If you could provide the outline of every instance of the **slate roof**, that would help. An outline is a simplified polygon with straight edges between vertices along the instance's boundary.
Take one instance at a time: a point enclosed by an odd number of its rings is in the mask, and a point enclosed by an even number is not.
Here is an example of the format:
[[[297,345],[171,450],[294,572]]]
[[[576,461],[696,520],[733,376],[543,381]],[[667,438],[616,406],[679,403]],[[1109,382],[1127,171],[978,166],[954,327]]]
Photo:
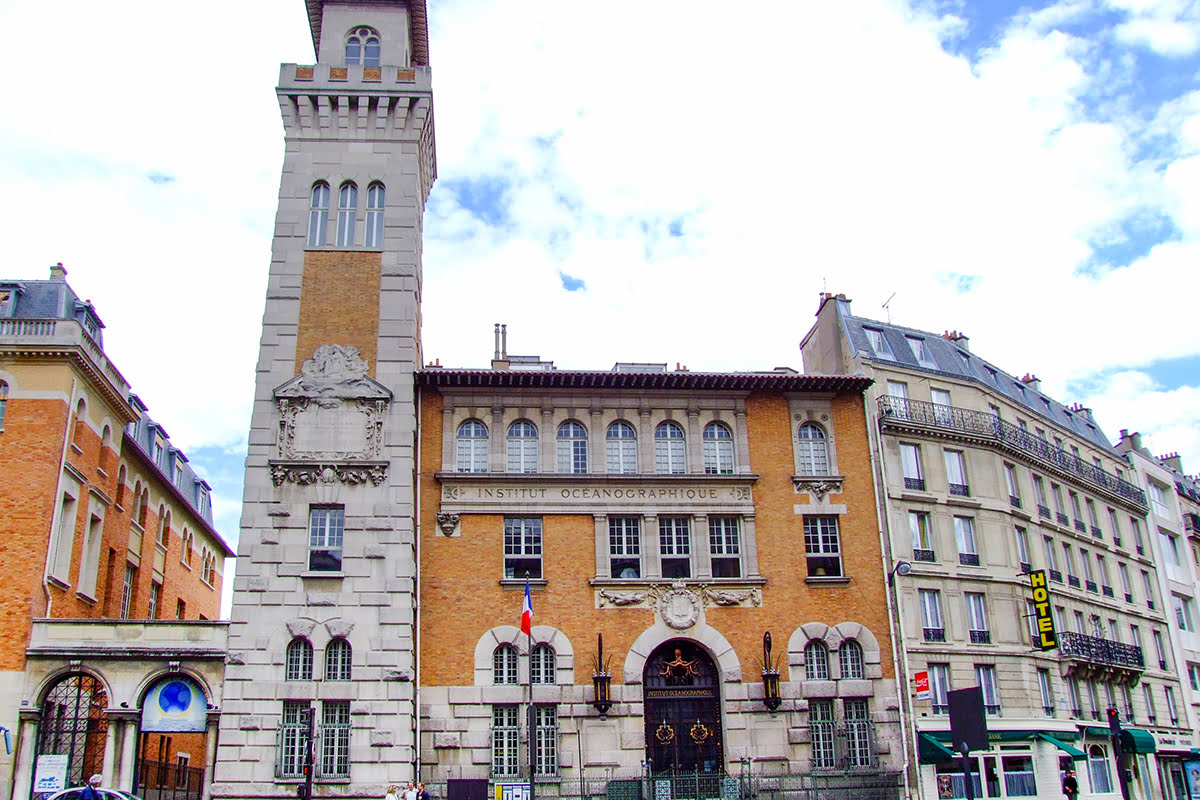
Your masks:
[[[97,343],[102,345],[102,330],[105,326],[89,301],[81,300],[64,280],[0,280],[0,289],[17,289],[17,298],[12,317],[26,319],[73,319],[83,324],[89,316],[93,324],[88,328]]]
[[[466,387],[599,389],[703,391],[757,391],[863,392],[873,381],[862,376],[800,374],[791,372],[710,373],[677,371],[671,372],[637,372],[554,370],[540,371],[518,370],[477,370],[430,368],[416,372],[417,385],[444,387]]]
[[[1022,407],[1032,415],[1049,421],[1118,456],[1109,439],[1086,412],[1073,410],[939,334],[839,313],[845,337],[866,360],[882,364],[896,364],[908,369],[972,381]],[[875,353],[866,329],[881,331],[894,357],[889,359]],[[919,363],[906,336],[923,339],[932,364]]]

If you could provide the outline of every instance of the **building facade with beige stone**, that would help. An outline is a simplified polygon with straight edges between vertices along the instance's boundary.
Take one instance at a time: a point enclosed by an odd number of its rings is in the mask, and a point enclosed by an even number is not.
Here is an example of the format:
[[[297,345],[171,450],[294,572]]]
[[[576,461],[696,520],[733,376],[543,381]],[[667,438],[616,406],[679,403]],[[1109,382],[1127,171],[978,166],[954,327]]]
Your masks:
[[[103,347],[103,325],[93,305],[73,293],[61,264],[44,280],[0,280],[0,461],[0,502],[4,509],[0,549],[8,580],[0,602],[0,724],[9,730],[14,752],[0,754],[0,797],[28,797],[39,758],[66,756],[68,785],[78,785],[99,771],[109,784],[127,789],[154,784],[164,764],[199,781],[213,755],[209,733],[215,733],[215,720],[207,719],[207,707],[219,704],[221,655],[198,656],[180,644],[189,637],[223,637],[212,629],[219,615],[224,559],[233,554],[213,526],[209,488],[107,357]],[[143,717],[148,697],[165,685],[182,683],[202,696],[200,717],[190,730],[163,737]],[[158,641],[160,651],[135,646],[135,640]]]
[[[904,751],[862,399],[864,379],[778,372],[705,374],[645,364],[619,364],[606,373],[559,370],[547,361],[509,357],[499,349],[491,370],[425,369],[418,374],[419,452],[421,775],[470,795],[493,784],[528,780],[530,728],[539,793],[578,794],[579,782],[685,774],[716,776],[766,772],[870,776],[897,789]],[[527,580],[534,610],[531,637],[518,629]],[[778,672],[779,692],[764,691],[764,665]],[[770,632],[773,650],[764,663],[764,634]]]
[[[1064,406],[1041,392],[1036,378],[1016,378],[971,352],[963,334],[940,335],[853,316],[845,296],[822,295],[816,323],[802,342],[805,370],[834,374],[863,374],[875,380],[865,397],[892,568],[904,561],[912,572],[895,578],[900,640],[922,793],[925,798],[965,796],[960,764],[949,759],[948,690],[981,686],[992,747],[973,754],[976,797],[1057,796],[1067,767],[1077,771],[1081,797],[1120,797],[1119,777],[1108,737],[1107,709],[1115,707],[1129,732],[1126,766],[1132,771],[1132,798],[1172,797],[1156,755],[1165,741],[1195,743],[1184,714],[1165,714],[1165,697],[1180,696],[1179,676],[1168,650],[1169,633],[1147,519],[1148,502],[1131,467],[1107,440],[1086,408]],[[1039,649],[1030,572],[1045,571],[1058,646]],[[917,697],[912,684],[918,676],[929,683],[928,699]]]

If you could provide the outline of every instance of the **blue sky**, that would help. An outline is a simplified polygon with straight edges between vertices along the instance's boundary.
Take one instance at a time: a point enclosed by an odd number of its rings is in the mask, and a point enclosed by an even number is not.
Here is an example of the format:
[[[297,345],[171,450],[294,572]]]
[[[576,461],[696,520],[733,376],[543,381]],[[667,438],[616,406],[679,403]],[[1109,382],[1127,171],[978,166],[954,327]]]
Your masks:
[[[425,218],[424,357],[452,365],[486,365],[493,322],[507,322],[511,352],[541,355],[566,368],[607,368],[617,361],[661,361],[714,370],[801,366],[798,349],[823,289],[850,295],[855,313],[934,331],[963,329],[980,355],[1016,374],[1034,372],[1057,399],[1092,406],[1105,430],[1138,429],[1155,452],[1180,451],[1188,470],[1200,472],[1200,326],[1194,325],[1200,251],[1200,5],[1190,0],[1067,0],[1032,3],[938,0],[742,4],[619,0],[602,6],[531,0],[517,13],[501,0],[437,0],[430,15],[439,175]],[[0,213],[6,222],[5,277],[40,277],[62,260],[77,291],[94,301],[107,324],[106,348],[138,393],[214,484],[219,528],[236,540],[241,476],[282,149],[282,130],[273,93],[280,62],[312,63],[312,48],[301,0],[175,4],[128,0],[122,14],[79,0],[48,7],[34,0],[0,0],[0,56],[13,113],[0,116]],[[47,25],[63,58],[46,59]]]

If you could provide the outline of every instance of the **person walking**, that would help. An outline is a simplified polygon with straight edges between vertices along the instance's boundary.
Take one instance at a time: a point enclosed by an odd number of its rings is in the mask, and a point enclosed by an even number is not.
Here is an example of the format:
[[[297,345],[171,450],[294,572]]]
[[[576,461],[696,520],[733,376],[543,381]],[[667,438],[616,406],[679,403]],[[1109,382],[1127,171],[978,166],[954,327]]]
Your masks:
[[[98,790],[103,781],[103,776],[97,773],[92,775],[89,779],[88,784],[83,790],[80,795],[80,800],[102,800],[101,794]]]
[[[1078,796],[1078,783],[1073,770],[1068,768],[1063,783],[1063,793],[1066,800],[1075,800]]]

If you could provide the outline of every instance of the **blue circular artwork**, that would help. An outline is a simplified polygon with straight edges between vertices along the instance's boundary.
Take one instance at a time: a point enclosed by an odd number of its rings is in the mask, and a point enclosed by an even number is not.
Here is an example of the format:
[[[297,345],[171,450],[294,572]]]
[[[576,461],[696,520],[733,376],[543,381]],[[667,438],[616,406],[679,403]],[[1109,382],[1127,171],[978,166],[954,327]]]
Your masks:
[[[192,689],[183,681],[171,681],[161,687],[159,695],[159,706],[165,714],[176,714],[186,712],[191,705],[192,695]]]

